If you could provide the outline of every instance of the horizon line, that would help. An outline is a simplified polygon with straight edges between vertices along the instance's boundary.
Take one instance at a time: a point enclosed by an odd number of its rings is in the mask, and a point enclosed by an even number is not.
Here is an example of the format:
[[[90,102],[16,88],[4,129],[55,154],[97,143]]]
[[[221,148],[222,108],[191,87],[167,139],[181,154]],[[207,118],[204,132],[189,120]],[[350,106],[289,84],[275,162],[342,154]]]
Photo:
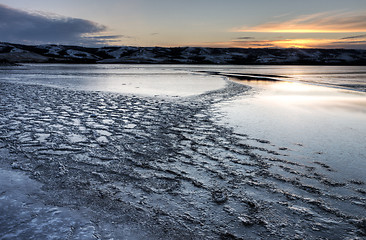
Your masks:
[[[0,44],[22,45],[25,46],[47,46],[47,45],[76,47],[89,48],[118,48],[125,47],[146,48],[168,48],[166,49],[173,48],[199,48],[220,49],[275,49],[282,50],[291,49],[312,50],[361,50],[366,51],[366,49],[356,48],[322,48],[320,47],[316,48],[304,47],[306,48],[296,47],[287,47],[289,48],[283,47],[215,47],[195,46],[191,46],[187,45],[183,46],[147,46],[125,45],[116,45],[96,46],[92,46],[73,44],[60,44],[56,43],[36,44],[18,43],[6,42],[0,41]]]

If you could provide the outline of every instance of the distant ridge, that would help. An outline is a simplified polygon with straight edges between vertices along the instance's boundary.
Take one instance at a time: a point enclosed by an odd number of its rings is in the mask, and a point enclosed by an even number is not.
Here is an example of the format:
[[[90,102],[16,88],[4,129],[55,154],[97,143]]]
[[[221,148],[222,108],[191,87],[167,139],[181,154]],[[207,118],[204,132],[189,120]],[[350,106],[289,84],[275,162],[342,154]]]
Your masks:
[[[263,48],[259,49],[227,48],[184,47],[165,48],[161,47],[131,47],[127,46],[117,47],[105,47],[95,48],[75,46],[57,45],[25,45],[0,42],[0,62],[13,63],[119,63],[142,64],[244,64],[262,64],[269,65],[273,64],[282,65],[296,64],[301,65],[366,65],[366,50],[330,49],[281,49]]]

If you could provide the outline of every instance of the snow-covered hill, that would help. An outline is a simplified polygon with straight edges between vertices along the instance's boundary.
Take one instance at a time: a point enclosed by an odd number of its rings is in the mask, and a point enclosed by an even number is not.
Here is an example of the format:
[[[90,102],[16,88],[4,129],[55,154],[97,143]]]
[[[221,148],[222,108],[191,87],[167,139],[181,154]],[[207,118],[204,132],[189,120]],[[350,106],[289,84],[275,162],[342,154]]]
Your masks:
[[[45,63],[53,62],[58,63],[152,63],[187,64],[306,64],[347,65],[366,65],[366,50],[326,49],[253,49],[229,48],[213,48],[191,47],[161,48],[163,47],[127,47],[129,46],[117,47],[89,48],[76,46],[54,45],[42,45],[34,46],[6,43],[0,43],[0,60],[16,63],[28,62]]]

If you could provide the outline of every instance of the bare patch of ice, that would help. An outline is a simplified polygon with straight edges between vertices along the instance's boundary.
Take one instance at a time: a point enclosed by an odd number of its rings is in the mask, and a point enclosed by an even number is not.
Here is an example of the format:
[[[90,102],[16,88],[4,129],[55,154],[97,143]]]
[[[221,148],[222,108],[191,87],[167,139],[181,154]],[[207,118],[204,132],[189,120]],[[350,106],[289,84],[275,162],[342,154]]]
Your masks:
[[[86,142],[87,138],[84,136],[77,134],[71,134],[67,136],[68,141],[71,143],[75,143]]]

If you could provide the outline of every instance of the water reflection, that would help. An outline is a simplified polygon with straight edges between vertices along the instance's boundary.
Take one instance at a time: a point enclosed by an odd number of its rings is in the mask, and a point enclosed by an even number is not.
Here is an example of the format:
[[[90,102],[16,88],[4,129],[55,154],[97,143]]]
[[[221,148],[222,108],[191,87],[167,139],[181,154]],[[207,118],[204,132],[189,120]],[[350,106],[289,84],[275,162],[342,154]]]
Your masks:
[[[174,97],[176,96],[183,97],[202,94],[202,93],[219,89],[224,87],[226,83],[222,77],[218,76],[212,76],[205,74],[199,74],[184,70],[178,70],[171,66],[167,65],[94,65],[90,64],[84,65],[77,65],[71,64],[67,65],[59,64],[26,64],[25,66],[9,67],[0,71],[0,76],[2,80],[34,84],[38,84],[56,87],[61,87],[73,89],[93,91],[104,91],[128,94],[136,94],[152,96],[163,96]]]
[[[321,108],[326,111],[337,109],[341,111],[349,111],[366,113],[366,93],[342,89],[336,89],[309,84],[305,84],[296,82],[278,81],[279,82],[267,81],[235,81],[247,85],[260,89],[261,93],[256,96],[257,100],[269,102],[267,104],[278,105],[297,106],[306,109],[310,111],[317,108]]]
[[[311,162],[318,161],[327,163],[339,171],[338,177],[357,177],[366,180],[364,172],[366,165],[366,144],[365,140],[366,132],[366,93],[293,82],[242,81],[240,82],[253,88],[253,94],[226,103],[222,103],[217,106],[224,115],[222,122],[234,127],[236,132],[248,134],[250,136],[270,141],[273,146],[290,148],[287,158],[293,161],[304,162]]]

